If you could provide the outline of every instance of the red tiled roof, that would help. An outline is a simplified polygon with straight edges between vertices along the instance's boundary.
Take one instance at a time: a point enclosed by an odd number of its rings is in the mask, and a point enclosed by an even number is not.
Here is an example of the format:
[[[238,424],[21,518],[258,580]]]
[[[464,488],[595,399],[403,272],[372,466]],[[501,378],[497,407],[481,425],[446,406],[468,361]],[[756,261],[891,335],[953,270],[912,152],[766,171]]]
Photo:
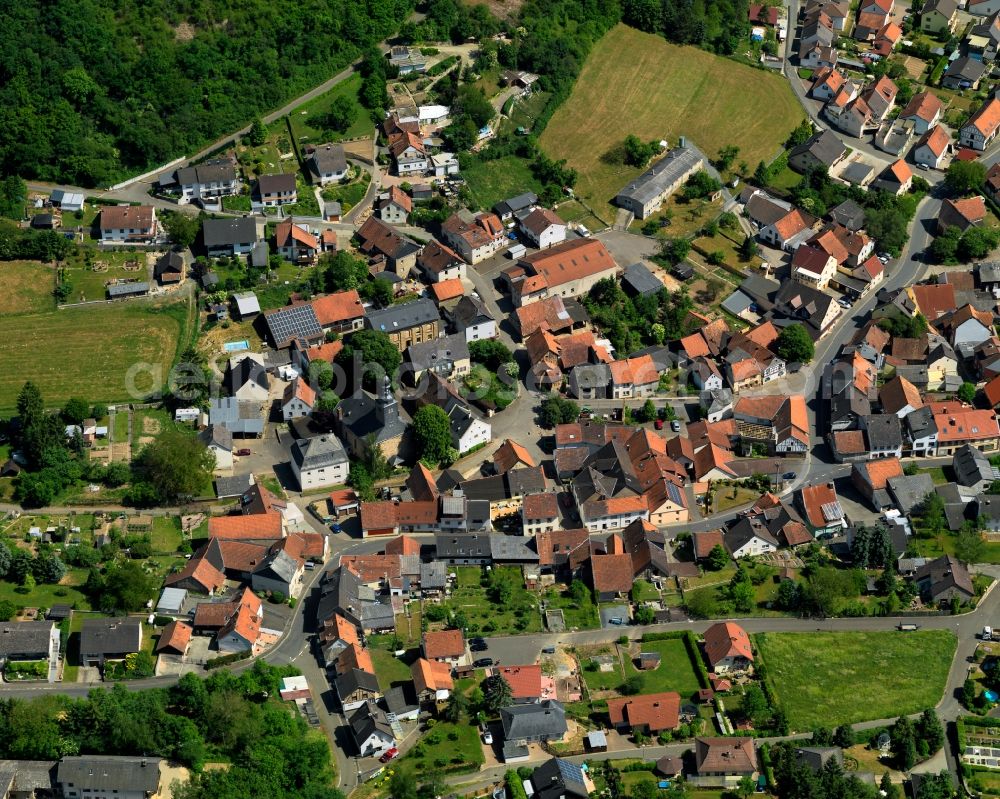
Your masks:
[[[421,548],[420,542],[410,536],[402,535],[386,543],[384,551],[386,555],[397,555],[402,556],[419,555]]]
[[[162,631],[155,651],[159,653],[167,649],[173,650],[182,654],[185,653],[193,632],[193,628],[188,624],[184,622],[175,620],[166,625]]]
[[[956,441],[969,441],[987,440],[1000,437],[1000,430],[994,410],[978,410],[953,401],[944,403],[931,403],[938,434],[938,444]]]
[[[720,661],[727,657],[742,657],[752,662],[754,657],[749,638],[743,627],[731,622],[720,622],[713,625],[706,630],[703,637],[706,656],[712,668]]]
[[[357,290],[349,290],[317,298],[311,301],[312,308],[321,326],[327,326],[363,317],[365,313],[360,296]]]
[[[913,96],[910,101],[900,114],[900,118],[905,118],[915,116],[928,123],[932,121],[936,115],[940,113],[942,109],[942,102],[932,93],[928,91],[918,93]]]
[[[913,297],[919,311],[925,316],[928,321],[932,322],[943,314],[953,310],[957,307],[954,288],[951,284],[942,283],[940,284],[919,284],[911,287]]]
[[[554,519],[558,517],[558,502],[554,493],[545,492],[547,493],[530,494],[526,495],[523,500],[523,517],[530,520],[537,520]]]
[[[496,670],[510,685],[513,699],[532,699],[541,697],[542,671],[540,665],[525,665],[521,666],[503,666]]]
[[[444,630],[446,631],[427,632],[423,633],[423,653],[426,658],[431,659],[458,658],[465,654],[465,642],[461,630]]]
[[[107,206],[101,209],[100,216],[100,229],[105,230],[132,229],[147,230],[153,225],[154,211],[153,206]]]
[[[351,643],[337,656],[336,667],[337,674],[345,674],[355,668],[371,674],[375,673],[373,663],[369,651],[356,643]]]
[[[519,465],[535,468],[537,464],[527,449],[512,439],[507,438],[494,453],[493,460],[498,474],[502,474]]]
[[[458,297],[463,296],[465,292],[464,286],[460,278],[452,278],[431,284],[430,289],[436,302],[440,303]]]
[[[591,238],[577,238],[538,252],[523,259],[522,263],[530,264],[535,273],[544,278],[545,284],[551,289],[572,281],[618,268],[617,264],[601,241]]]
[[[716,545],[724,547],[724,541],[723,532],[720,528],[714,530],[702,531],[692,533],[692,542],[696,559],[702,559],[707,558]]]
[[[399,554],[360,554],[358,555],[343,555],[340,559],[340,565],[348,568],[360,577],[361,581],[365,583],[375,583],[401,576]]]
[[[919,390],[910,382],[901,376],[897,375],[883,385],[879,392],[879,399],[884,411],[895,414],[908,405],[915,409],[922,407],[923,403]]]
[[[631,589],[634,579],[631,554],[623,553],[617,554],[596,554],[591,556],[591,566],[595,591],[602,593],[616,593],[627,594]]]
[[[615,698],[607,700],[610,721],[613,726],[620,726],[626,724],[630,727],[647,727],[650,732],[676,729],[679,725],[680,695],[674,691],[623,698]]]
[[[374,502],[360,502],[360,522],[363,530],[387,529],[394,528],[397,522],[396,504],[390,501],[378,501]]]
[[[1000,100],[991,97],[970,119],[967,125],[973,127],[984,136],[988,137],[994,133],[1000,125]]]
[[[836,490],[832,483],[823,483],[815,486],[806,486],[801,489],[801,498],[809,523],[815,528],[825,527],[828,523],[821,506],[838,502]]]
[[[454,686],[450,666],[446,663],[428,660],[424,658],[419,658],[411,665],[411,673],[415,688],[418,694],[422,693],[427,690],[433,691],[442,690],[452,690]]]
[[[278,247],[285,247],[294,246],[296,243],[312,249],[318,249],[318,241],[316,237],[301,226],[295,223],[290,218],[278,223],[275,232],[275,239]]]
[[[209,519],[208,533],[210,538],[216,538],[234,540],[279,539],[283,536],[281,515],[273,511],[263,513],[214,517]]]
[[[189,578],[193,579],[209,593],[216,591],[224,585],[225,577],[214,565],[205,558],[201,557],[189,560],[182,571],[168,576],[163,583],[168,586]]]

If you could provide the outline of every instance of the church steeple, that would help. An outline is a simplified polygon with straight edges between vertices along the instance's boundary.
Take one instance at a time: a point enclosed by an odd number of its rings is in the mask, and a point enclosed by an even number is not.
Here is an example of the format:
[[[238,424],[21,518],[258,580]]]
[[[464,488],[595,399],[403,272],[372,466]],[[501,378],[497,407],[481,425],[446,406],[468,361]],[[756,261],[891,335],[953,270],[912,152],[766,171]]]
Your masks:
[[[399,419],[398,408],[398,404],[392,391],[391,382],[389,377],[385,376],[383,380],[382,390],[380,395],[376,401],[376,415],[383,427],[393,427],[397,425]]]

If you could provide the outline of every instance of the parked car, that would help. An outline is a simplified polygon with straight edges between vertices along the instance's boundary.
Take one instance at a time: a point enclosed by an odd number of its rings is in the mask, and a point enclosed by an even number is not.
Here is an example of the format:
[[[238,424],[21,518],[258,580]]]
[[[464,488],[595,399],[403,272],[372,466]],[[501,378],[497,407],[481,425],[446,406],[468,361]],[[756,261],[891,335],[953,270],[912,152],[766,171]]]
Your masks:
[[[470,639],[470,651],[476,652],[485,651],[488,649],[488,644],[486,640],[480,637]]]
[[[783,474],[782,477],[785,480],[793,480],[797,478],[797,473],[791,471]]]
[[[488,730],[483,733],[483,740],[484,744],[489,745],[493,744],[493,737],[491,732]]]
[[[671,430],[674,432],[680,432],[681,428],[680,422],[677,420],[673,420],[671,423]]]
[[[384,753],[378,760],[382,763],[386,763],[392,760],[399,755],[398,748],[394,747]]]
[[[474,668],[485,668],[493,666],[494,662],[493,658],[486,657],[475,660],[473,664]]]
[[[654,428],[657,430],[662,430],[664,426],[664,420],[657,418],[654,422]]]
[[[235,454],[238,456],[248,456],[252,454],[251,449],[249,448],[241,448],[236,450]]]
[[[543,654],[555,654],[556,647],[552,646],[547,646],[541,650]]]

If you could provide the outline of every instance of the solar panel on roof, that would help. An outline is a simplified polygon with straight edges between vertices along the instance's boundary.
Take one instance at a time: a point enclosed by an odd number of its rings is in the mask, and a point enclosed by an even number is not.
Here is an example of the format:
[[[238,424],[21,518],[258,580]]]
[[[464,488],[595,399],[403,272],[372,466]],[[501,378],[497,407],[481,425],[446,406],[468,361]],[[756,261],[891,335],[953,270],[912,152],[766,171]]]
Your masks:
[[[828,521],[834,521],[843,519],[844,513],[838,501],[830,503],[825,503],[820,506],[825,520]]]

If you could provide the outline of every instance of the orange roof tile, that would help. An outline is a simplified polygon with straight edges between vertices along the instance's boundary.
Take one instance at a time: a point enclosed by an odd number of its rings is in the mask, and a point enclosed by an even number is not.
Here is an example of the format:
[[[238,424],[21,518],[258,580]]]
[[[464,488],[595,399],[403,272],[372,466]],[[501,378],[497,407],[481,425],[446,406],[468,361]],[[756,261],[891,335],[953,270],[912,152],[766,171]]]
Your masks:
[[[754,657],[749,637],[743,628],[733,622],[724,622],[711,625],[703,634],[706,656],[713,669],[717,663],[727,657],[742,657],[752,662]]]
[[[988,440],[1000,437],[1000,430],[994,410],[978,410],[955,403],[931,403],[938,432],[938,444],[959,441],[975,441]]]
[[[941,112],[943,107],[941,101],[932,93],[928,91],[918,93],[913,96],[910,101],[900,114],[900,118],[916,117],[924,121],[929,123]]]
[[[401,573],[400,558],[398,554],[361,554],[357,555],[342,555],[339,561],[340,565],[348,568],[360,577],[362,583],[377,583],[400,577]]]
[[[801,498],[809,523],[815,528],[826,527],[828,523],[821,506],[838,502],[836,490],[832,483],[823,483],[815,486],[806,486],[801,489]]]
[[[970,119],[966,126],[972,126],[984,136],[988,137],[994,134],[1000,125],[1000,101],[994,97],[985,103]]]
[[[166,649],[170,649],[180,653],[185,653],[193,633],[193,628],[185,622],[174,620],[166,625],[163,629],[156,647],[155,651],[159,653]]]
[[[494,454],[493,458],[497,473],[502,474],[519,465],[523,465],[532,468],[537,465],[534,459],[524,446],[509,438],[504,440]]]
[[[434,296],[434,299],[439,303],[465,295],[465,289],[460,278],[452,278],[446,280],[434,283],[429,287]]]
[[[794,208],[781,219],[774,223],[774,227],[782,241],[786,241],[794,236],[810,227],[810,226],[803,212],[797,208]]]
[[[290,218],[278,223],[275,232],[275,239],[278,247],[288,247],[297,244],[313,249],[318,249],[318,241],[315,235],[294,222]]]
[[[465,642],[461,630],[445,630],[443,631],[427,632],[423,633],[423,652],[425,657],[432,660],[461,657],[465,652]]]
[[[911,287],[912,295],[918,309],[928,321],[932,322],[943,314],[955,309],[957,305],[955,295],[954,286],[947,283],[940,284],[919,284]]]
[[[884,490],[887,486],[888,479],[903,476],[902,465],[897,457],[882,458],[857,465],[867,473],[868,481],[874,490]]]
[[[208,533],[210,538],[217,538],[233,540],[279,539],[283,536],[281,515],[273,511],[264,513],[215,517],[209,519]]]
[[[363,530],[389,529],[396,527],[396,504],[390,501],[377,501],[360,503],[360,522]]]
[[[610,721],[613,726],[646,727],[648,731],[654,733],[679,728],[680,695],[674,691],[623,698],[614,698],[607,700]]]
[[[316,298],[311,301],[312,308],[321,326],[327,326],[363,317],[365,313],[360,296],[357,290],[349,290]]]
[[[367,673],[374,674],[374,666],[369,651],[358,644],[354,643],[350,643],[338,656],[336,662],[336,670],[338,674],[344,674],[356,668]]]
[[[209,593],[216,591],[225,585],[225,577],[213,564],[203,557],[189,559],[182,571],[168,576],[164,579],[164,585],[170,586],[189,578],[193,579]]]
[[[895,414],[908,405],[915,409],[923,406],[923,401],[919,391],[913,384],[901,376],[897,375],[885,383],[879,391],[879,400],[886,412]]]
[[[446,663],[428,660],[424,658],[419,658],[411,665],[411,673],[415,689],[419,695],[425,691],[452,690],[454,686],[450,666]]]
[[[594,554],[591,558],[591,567],[594,587],[597,592],[604,593],[618,593],[625,594],[630,591],[634,580],[632,558],[630,554],[623,552],[618,554]]]

